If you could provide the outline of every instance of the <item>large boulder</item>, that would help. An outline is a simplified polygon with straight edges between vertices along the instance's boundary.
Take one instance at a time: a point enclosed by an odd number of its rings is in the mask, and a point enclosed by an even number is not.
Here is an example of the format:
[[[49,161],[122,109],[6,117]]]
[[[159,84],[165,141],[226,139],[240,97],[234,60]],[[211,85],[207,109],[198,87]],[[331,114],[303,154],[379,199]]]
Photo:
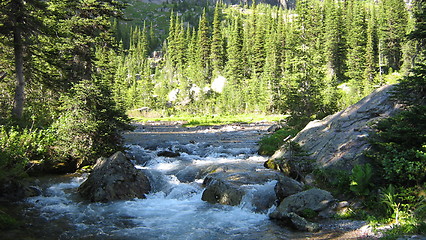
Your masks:
[[[378,121],[393,115],[400,111],[400,107],[391,97],[394,86],[389,85],[380,88],[358,102],[344,110],[320,120],[312,121],[290,141],[298,144],[306,153],[304,156],[314,161],[316,166],[321,167],[331,167],[346,170],[351,170],[356,164],[364,164],[366,160],[363,152],[371,147],[367,137],[371,134],[372,130],[371,126]],[[288,145],[282,145],[284,146],[273,155],[267,165],[274,161],[279,162],[281,161],[281,165],[287,165],[282,163],[283,160],[292,158],[293,151],[289,151]]]
[[[81,184],[78,190],[79,194],[86,199],[95,202],[105,202],[115,200],[126,200],[136,198],[145,198],[145,194],[151,190],[149,180],[141,170],[137,170],[127,157],[121,152],[117,152],[109,158],[99,158],[87,180]]]

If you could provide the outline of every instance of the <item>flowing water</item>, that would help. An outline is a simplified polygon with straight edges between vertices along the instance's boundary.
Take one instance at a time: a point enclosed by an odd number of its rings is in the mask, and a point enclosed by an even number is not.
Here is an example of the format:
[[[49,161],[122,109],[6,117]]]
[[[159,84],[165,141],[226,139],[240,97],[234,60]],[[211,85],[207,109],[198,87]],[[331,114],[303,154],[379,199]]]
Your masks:
[[[85,179],[87,175],[73,175],[41,179],[36,183],[42,189],[42,195],[25,200],[25,214],[26,230],[18,235],[13,235],[13,239],[190,239],[295,239],[296,235],[285,228],[280,227],[270,221],[267,214],[270,210],[256,211],[251,202],[253,196],[257,194],[272,195],[275,181],[271,181],[246,187],[248,193],[239,206],[230,206],[208,203],[200,199],[204,189],[202,185],[203,179],[214,166],[221,169],[230,169],[238,166],[239,170],[255,172],[269,171],[263,168],[263,163],[266,159],[256,154],[256,143],[266,132],[269,124],[253,124],[253,125],[217,127],[213,128],[184,128],[172,125],[160,126],[149,126],[141,125],[133,132],[125,134],[129,155],[134,157],[135,166],[146,173],[150,180],[152,188],[146,199],[135,199],[127,201],[115,201],[108,203],[93,203],[82,200],[77,193],[77,188]],[[161,151],[179,152],[181,156],[175,157],[158,156]]]

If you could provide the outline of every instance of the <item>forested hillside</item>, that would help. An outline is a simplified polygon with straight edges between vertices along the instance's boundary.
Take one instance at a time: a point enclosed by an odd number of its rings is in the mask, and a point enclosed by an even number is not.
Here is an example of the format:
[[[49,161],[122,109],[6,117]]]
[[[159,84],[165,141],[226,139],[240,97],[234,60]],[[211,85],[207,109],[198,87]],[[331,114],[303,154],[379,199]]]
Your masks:
[[[126,109],[146,107],[174,114],[183,112],[201,114],[270,113],[289,114],[305,123],[309,120],[323,117],[355,102],[379,86],[391,82],[395,82],[410,69],[417,52],[415,43],[407,39],[406,35],[413,27],[411,8],[401,0],[369,1],[323,1],[309,0],[298,2],[297,10],[286,10],[268,5],[229,5],[218,4],[214,7],[206,8],[199,18],[198,25],[184,20],[185,14],[173,12],[170,17],[168,34],[159,51],[152,55],[152,39],[150,23],[145,21],[145,27],[133,28],[130,35],[129,48],[120,58],[115,79],[115,98]]]

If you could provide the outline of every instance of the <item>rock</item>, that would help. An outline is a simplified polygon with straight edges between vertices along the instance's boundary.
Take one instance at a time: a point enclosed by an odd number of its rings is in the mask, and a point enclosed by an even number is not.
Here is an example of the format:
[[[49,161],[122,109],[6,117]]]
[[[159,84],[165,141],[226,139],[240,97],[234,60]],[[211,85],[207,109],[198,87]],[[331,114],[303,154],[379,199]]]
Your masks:
[[[179,152],[165,151],[161,151],[157,153],[157,156],[169,157],[170,158],[179,157],[180,155],[180,153]]]
[[[267,132],[272,132],[272,133],[277,131],[278,130],[282,128],[282,126],[277,124],[275,124],[273,125],[267,129]]]
[[[241,202],[244,192],[235,185],[220,179],[213,179],[209,181],[207,188],[204,191],[202,195],[202,200],[213,204],[217,203],[234,206],[239,205]]]
[[[136,169],[130,161],[125,156],[122,152],[117,152],[109,158],[99,158],[87,180],[81,184],[78,190],[79,194],[84,198],[94,202],[105,202],[115,200],[126,200],[136,198],[145,198],[145,194],[149,192],[151,188],[148,179],[142,171]]]
[[[303,184],[289,177],[282,175],[280,175],[278,181],[275,186],[275,192],[279,203],[281,203],[283,199],[289,196],[293,195],[302,191],[303,189]]]
[[[303,210],[309,209],[319,213],[323,211],[332,206],[335,201],[334,197],[327,191],[315,188],[308,190],[290,196],[284,199],[277,208],[276,211],[283,212],[294,212],[299,215],[303,214]]]
[[[320,120],[312,121],[290,141],[299,144],[313,162],[314,161],[318,167],[331,167],[350,171],[355,165],[365,163],[366,159],[364,155],[364,151],[370,148],[367,138],[372,131],[371,125],[380,120],[393,115],[400,111],[400,106],[395,103],[391,97],[394,86],[390,85],[379,88],[371,94],[360,101],[344,110]],[[280,150],[276,152],[270,161],[282,159],[288,159],[291,152],[283,146]]]
[[[11,180],[3,182],[0,185],[0,202],[4,201],[8,202],[17,201],[30,197],[38,196],[42,193],[40,189],[39,188],[34,186],[30,186],[28,182],[14,180]]]
[[[278,178],[279,173],[270,171],[266,171],[264,172],[256,172],[256,175],[251,172],[218,172],[210,174],[206,176],[203,183],[206,187],[203,193],[202,200],[215,204],[216,203],[234,206],[241,204],[246,195],[250,195],[250,198],[245,199],[253,205],[254,211],[265,211],[273,205],[276,199],[272,184],[269,190],[267,186],[262,186]]]
[[[328,212],[334,205],[335,200],[333,196],[328,192],[323,190],[314,188],[306,191],[300,192],[285,198],[280,204],[275,211],[269,214],[269,217],[285,223],[289,223],[297,229],[303,231],[318,231],[320,228],[318,224],[311,222],[300,216],[306,214],[306,212],[310,211],[321,214],[323,212]]]
[[[291,213],[282,213],[278,215],[274,215],[272,214],[269,216],[273,219],[279,219],[281,222],[291,226],[300,231],[302,231],[315,232],[320,230],[320,226],[316,223],[311,222],[293,212],[289,212]]]

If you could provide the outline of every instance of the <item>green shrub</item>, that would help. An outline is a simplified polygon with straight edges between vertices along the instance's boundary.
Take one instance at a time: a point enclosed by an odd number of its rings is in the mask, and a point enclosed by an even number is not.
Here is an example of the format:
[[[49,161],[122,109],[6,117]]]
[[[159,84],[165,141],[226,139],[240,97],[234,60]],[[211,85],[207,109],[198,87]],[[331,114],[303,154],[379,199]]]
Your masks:
[[[129,129],[128,119],[123,110],[118,109],[106,89],[101,84],[97,84],[89,81],[83,81],[75,85],[69,95],[62,97],[62,109],[59,119],[52,125],[57,133],[58,140],[56,145],[56,149],[62,159],[68,159],[77,160],[78,167],[83,163],[87,163],[101,156],[109,155],[121,148],[121,139],[120,130]]]
[[[1,210],[0,211],[0,229],[11,229],[16,227],[20,224],[19,223],[17,220]]]
[[[344,194],[349,192],[349,188],[351,181],[350,176],[347,171],[331,168],[318,168],[313,171],[313,173],[317,182],[317,184],[321,185],[321,187],[326,189],[330,191],[335,194]]]
[[[368,154],[378,165],[381,169],[382,177],[389,183],[399,186],[412,186],[424,183],[426,179],[426,106],[416,106],[391,118],[385,119],[378,123],[376,127],[377,132],[370,138],[373,148]]]
[[[373,173],[372,168],[370,164],[366,164],[364,165],[356,165],[352,170],[350,188],[350,190],[359,196],[365,196],[369,195],[372,184],[371,180]]]
[[[259,154],[263,155],[267,155],[271,156],[272,155],[284,144],[283,140],[289,136],[294,136],[296,135],[298,131],[294,129],[286,127],[278,130],[274,133],[270,135],[264,137],[260,140],[259,145]]]
[[[51,129],[45,130],[21,129],[13,128],[8,128],[4,126],[0,126],[0,183],[11,178],[19,178],[25,176],[25,169],[26,163],[30,160],[43,160],[48,156],[55,141],[54,134]]]

